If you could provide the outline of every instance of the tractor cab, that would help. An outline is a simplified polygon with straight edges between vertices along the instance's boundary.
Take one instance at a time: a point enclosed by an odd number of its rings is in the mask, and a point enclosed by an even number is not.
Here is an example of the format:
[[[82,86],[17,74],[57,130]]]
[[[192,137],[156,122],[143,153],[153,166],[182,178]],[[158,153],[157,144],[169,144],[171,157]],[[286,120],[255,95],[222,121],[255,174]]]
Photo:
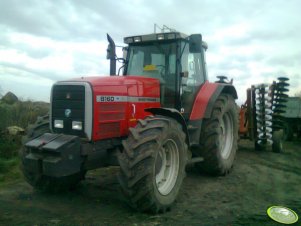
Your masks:
[[[207,73],[205,59],[205,51],[208,45],[202,41],[202,36],[198,34],[188,36],[178,32],[170,32],[168,33],[156,33],[147,35],[133,36],[124,38],[124,42],[128,44],[126,62],[123,74],[124,76],[131,75],[155,78],[160,81],[160,98],[161,106],[167,108],[174,108],[183,113],[183,115],[188,117],[191,111],[195,97],[200,87],[207,79]]]

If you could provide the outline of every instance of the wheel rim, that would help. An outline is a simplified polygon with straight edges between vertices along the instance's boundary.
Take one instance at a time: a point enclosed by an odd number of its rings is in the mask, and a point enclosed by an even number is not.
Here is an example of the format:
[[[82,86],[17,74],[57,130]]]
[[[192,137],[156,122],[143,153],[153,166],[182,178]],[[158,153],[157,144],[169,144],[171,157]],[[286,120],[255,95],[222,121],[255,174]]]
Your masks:
[[[221,144],[221,154],[222,158],[226,159],[230,156],[232,149],[234,136],[233,131],[233,120],[230,114],[228,112],[224,114],[224,115],[221,122]]]
[[[155,168],[156,178],[156,185],[159,192],[163,195],[168,195],[171,191],[175,185],[177,180],[179,168],[179,160],[178,149],[177,145],[172,139],[168,139],[162,146],[162,147],[159,151],[156,161]]]

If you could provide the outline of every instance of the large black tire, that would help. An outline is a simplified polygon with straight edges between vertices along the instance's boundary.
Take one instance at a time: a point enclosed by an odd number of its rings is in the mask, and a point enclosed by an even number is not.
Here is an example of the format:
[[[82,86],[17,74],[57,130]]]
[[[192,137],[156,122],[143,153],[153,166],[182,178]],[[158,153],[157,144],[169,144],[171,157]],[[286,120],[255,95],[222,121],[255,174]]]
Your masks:
[[[279,131],[274,131],[272,137],[273,142],[272,147],[272,151],[278,153],[282,153],[284,152],[283,143],[284,133],[283,135],[283,130],[277,130]]]
[[[49,124],[49,116],[43,116],[45,117],[40,117],[34,125],[30,125],[27,130],[27,135],[23,139],[23,145],[20,151],[21,163],[20,167],[26,181],[32,186],[36,189],[41,191],[48,192],[57,192],[69,190],[74,188],[80,181],[80,180],[84,179],[85,172],[83,171],[80,173],[72,175],[59,178],[49,177],[41,174],[43,172],[33,172],[28,169],[24,163],[25,156],[29,153],[26,147],[25,148],[25,143],[35,138],[40,136],[45,133],[50,133]]]
[[[200,143],[203,150],[200,150],[201,154],[204,158],[203,162],[197,164],[197,166],[200,170],[212,175],[225,175],[229,173],[232,168],[236,153],[237,148],[238,132],[238,116],[237,107],[235,103],[234,98],[230,95],[225,94],[221,94],[218,98],[214,104],[210,119],[205,119],[202,128]]]
[[[185,176],[185,168],[188,156],[187,150],[187,146],[185,142],[185,135],[180,124],[176,121],[170,118],[162,116],[156,116],[154,117],[148,117],[144,120],[140,120],[135,128],[131,128],[128,138],[123,141],[124,150],[118,156],[120,167],[119,181],[130,206],[139,211],[153,213],[160,213],[169,210],[176,198],[180,189],[183,180]]]

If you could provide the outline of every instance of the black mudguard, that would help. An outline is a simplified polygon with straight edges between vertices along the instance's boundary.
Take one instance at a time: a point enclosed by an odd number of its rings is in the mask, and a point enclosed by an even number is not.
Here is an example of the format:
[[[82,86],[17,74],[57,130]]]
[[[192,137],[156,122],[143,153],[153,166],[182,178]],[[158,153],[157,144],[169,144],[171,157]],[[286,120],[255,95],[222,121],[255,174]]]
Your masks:
[[[83,161],[83,158],[80,153],[81,145],[80,138],[76,136],[67,135],[59,134],[55,134],[45,133],[45,134],[26,143],[25,146],[27,149],[27,153],[24,159],[24,165],[29,171],[40,174],[52,177],[62,177],[71,175],[80,172]]]

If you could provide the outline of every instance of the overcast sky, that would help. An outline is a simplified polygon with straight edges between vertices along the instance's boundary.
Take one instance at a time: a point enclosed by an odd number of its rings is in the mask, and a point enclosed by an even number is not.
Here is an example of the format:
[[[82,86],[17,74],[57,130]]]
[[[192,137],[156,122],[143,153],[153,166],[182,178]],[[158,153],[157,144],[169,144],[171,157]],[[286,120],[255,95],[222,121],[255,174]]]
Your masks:
[[[137,0],[108,1],[104,0],[69,0],[54,1],[46,0],[0,0],[0,92],[3,94],[10,90],[20,97],[27,99],[49,101],[51,85],[56,81],[80,76],[91,75],[103,76],[109,74],[109,63],[106,59],[106,50],[107,44],[106,33],[110,34],[117,44],[122,44],[124,36],[152,33],[154,24],[165,25],[187,34],[200,33],[209,46],[207,53],[207,62],[210,81],[215,81],[217,75],[226,75],[233,79],[239,95],[239,103],[244,102],[246,89],[252,84],[266,82],[270,83],[280,76],[288,76],[290,80],[290,96],[301,91],[301,20],[300,12],[301,0],[272,0],[268,1],[256,0],[199,0],[191,1],[153,0],[149,1]]]

